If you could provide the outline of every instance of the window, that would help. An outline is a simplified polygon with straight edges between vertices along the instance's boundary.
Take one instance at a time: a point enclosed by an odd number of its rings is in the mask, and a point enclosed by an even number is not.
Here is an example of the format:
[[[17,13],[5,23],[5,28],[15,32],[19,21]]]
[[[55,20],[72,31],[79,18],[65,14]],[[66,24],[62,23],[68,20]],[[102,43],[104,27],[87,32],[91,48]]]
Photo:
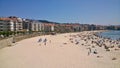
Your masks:
[[[0,23],[0,25],[3,25],[3,23]]]
[[[0,26],[0,28],[3,28],[3,26]]]

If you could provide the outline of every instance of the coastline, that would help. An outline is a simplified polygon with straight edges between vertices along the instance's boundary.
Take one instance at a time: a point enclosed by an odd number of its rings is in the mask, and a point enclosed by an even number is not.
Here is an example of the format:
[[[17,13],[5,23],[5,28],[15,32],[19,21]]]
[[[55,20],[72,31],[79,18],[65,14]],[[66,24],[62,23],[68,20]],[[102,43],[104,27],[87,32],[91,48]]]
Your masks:
[[[120,67],[119,62],[120,64],[120,52],[119,43],[116,41],[108,39],[105,39],[96,35],[96,33],[103,32],[101,31],[82,31],[84,32],[68,33],[52,35],[48,35],[35,37],[22,40],[18,42],[16,42],[16,45],[11,47],[7,47],[2,49],[0,49],[0,68],[118,68]],[[46,37],[47,41],[46,45],[45,46],[44,42],[39,42],[37,41],[41,38],[43,41]]]
[[[113,40],[120,40],[120,31],[118,30],[111,30],[109,31],[103,32],[100,34],[99,35],[103,36],[103,37],[112,39]]]

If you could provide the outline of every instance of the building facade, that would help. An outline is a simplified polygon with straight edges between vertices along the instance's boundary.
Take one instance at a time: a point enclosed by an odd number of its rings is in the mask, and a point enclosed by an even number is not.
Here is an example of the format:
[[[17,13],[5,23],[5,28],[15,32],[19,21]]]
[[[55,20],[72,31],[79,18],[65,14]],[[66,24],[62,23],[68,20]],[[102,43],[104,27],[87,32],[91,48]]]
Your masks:
[[[21,31],[22,29],[22,22],[14,18],[0,18],[0,31]]]
[[[44,29],[44,24],[41,23],[41,22],[33,20],[29,20],[27,19],[23,21],[23,30],[26,31],[43,31]]]
[[[0,31],[31,31],[35,32],[33,31],[40,32],[77,32],[81,31],[96,30],[103,30],[107,29],[109,30],[113,29],[116,30],[120,30],[120,26],[105,26],[92,24],[90,25],[91,24],[86,24],[72,23],[61,23],[51,22],[44,20],[43,21],[37,20],[25,19],[13,16],[9,16],[11,17],[4,17],[0,18]]]
[[[55,24],[51,23],[43,23],[44,27],[44,31],[47,32],[51,32],[55,30]]]

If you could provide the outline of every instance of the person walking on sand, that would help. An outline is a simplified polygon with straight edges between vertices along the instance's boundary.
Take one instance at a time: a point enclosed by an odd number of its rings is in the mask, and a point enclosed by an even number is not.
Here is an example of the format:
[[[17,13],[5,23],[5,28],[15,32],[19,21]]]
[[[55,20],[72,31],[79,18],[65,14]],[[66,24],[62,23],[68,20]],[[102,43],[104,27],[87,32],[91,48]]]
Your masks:
[[[41,37],[38,41],[39,44],[42,40]],[[40,43],[39,45],[41,45]]]
[[[39,42],[43,41],[42,40],[41,37],[38,41]]]
[[[44,45],[46,45],[47,39],[45,38],[43,42],[44,42]]]
[[[90,47],[88,48],[89,52],[88,50],[88,54],[89,56],[91,52],[92,52]]]

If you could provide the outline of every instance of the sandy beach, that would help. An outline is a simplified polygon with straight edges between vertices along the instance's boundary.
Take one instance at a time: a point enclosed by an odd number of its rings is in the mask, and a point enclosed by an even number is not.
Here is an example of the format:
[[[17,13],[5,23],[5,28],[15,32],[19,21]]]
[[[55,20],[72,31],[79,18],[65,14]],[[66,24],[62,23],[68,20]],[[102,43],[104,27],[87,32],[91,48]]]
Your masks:
[[[85,32],[73,33],[69,33],[53,35],[48,35],[35,37],[27,39],[17,42],[12,46],[0,49],[0,68],[120,68],[120,41],[116,41],[109,39],[104,38],[96,36],[96,32],[100,32],[98,31],[83,31]],[[46,43],[46,45],[45,46],[45,41]],[[45,40],[46,37],[46,41]]]

